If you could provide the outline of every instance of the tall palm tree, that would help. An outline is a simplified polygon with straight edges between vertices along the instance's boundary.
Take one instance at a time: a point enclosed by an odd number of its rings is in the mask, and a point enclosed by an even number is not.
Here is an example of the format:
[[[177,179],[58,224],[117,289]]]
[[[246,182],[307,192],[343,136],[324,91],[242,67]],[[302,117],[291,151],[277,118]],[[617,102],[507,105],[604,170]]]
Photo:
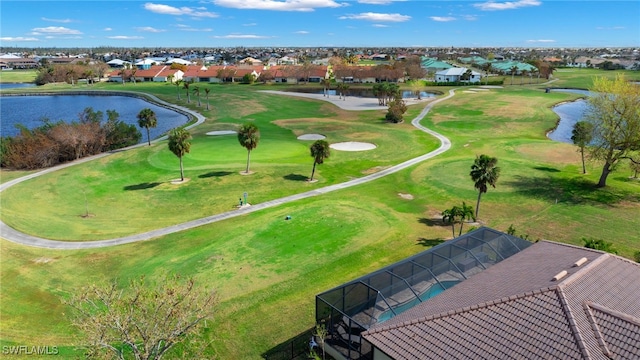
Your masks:
[[[323,95],[324,97],[328,96],[328,91],[329,93],[331,83],[331,79],[326,78],[322,78],[324,79],[321,79],[321,84],[323,87]]]
[[[255,124],[251,123],[246,123],[241,126],[238,131],[238,140],[241,145],[246,148],[248,152],[247,159],[247,163],[245,173],[247,174],[249,173],[250,159],[250,154],[252,150],[256,148],[260,139],[260,133],[258,128]]]
[[[182,128],[175,128],[169,132],[168,139],[168,146],[171,152],[175,154],[179,158],[180,164],[181,181],[184,181],[183,163],[182,159],[184,155],[190,152],[190,148],[191,144],[189,140],[191,139],[190,133],[186,130]]]
[[[183,80],[179,79],[175,81],[175,84],[177,88],[178,98],[178,100],[181,100],[181,96],[180,91],[182,84]]]
[[[136,84],[136,78],[135,76],[138,68],[135,66],[133,66],[131,70],[131,78],[134,85]]]
[[[314,176],[317,163],[318,164],[323,164],[324,160],[330,156],[330,147],[328,142],[324,140],[316,140],[310,147],[310,153],[314,160],[312,172],[311,176],[309,181],[313,181]]]
[[[198,107],[202,106],[201,105],[200,92],[200,88],[198,86],[194,86],[193,93],[197,96],[198,102]]]
[[[190,82],[186,81],[183,82],[183,87],[186,91],[187,97],[187,103],[190,103],[190,94],[189,92]]]
[[[515,73],[518,71],[518,67],[515,65],[510,68],[510,69],[512,77],[511,81],[511,85],[513,85]]]
[[[207,103],[206,109],[208,110],[210,109],[209,102],[209,94],[211,90],[208,88],[204,88],[206,96],[205,95],[206,99],[206,103]]]
[[[146,128],[148,140],[148,144],[150,147],[150,128],[155,128],[157,125],[157,118],[155,113],[149,108],[144,108],[137,114],[138,122],[139,127]]]
[[[488,83],[488,81],[489,75],[492,69],[492,64],[489,62],[488,61],[485,65],[485,85],[489,84]]]
[[[480,202],[482,194],[487,192],[489,185],[495,188],[496,183],[500,174],[500,169],[497,165],[498,160],[497,158],[482,154],[476,157],[474,163],[471,167],[470,175],[474,183],[475,188],[479,191],[475,213],[475,217],[478,217]]]

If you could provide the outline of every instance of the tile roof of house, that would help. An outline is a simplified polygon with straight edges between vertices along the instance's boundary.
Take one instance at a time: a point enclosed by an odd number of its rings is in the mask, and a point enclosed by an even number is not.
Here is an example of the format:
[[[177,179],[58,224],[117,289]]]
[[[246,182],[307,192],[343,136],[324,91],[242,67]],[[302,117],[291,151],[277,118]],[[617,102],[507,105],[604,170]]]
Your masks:
[[[363,335],[373,345],[394,359],[560,358],[596,359],[623,358],[640,358],[640,264],[612,255],[588,249],[546,241],[542,241],[403,313],[368,330]],[[559,280],[552,279],[564,270],[567,274]],[[587,258],[582,266],[573,266],[581,258]]]

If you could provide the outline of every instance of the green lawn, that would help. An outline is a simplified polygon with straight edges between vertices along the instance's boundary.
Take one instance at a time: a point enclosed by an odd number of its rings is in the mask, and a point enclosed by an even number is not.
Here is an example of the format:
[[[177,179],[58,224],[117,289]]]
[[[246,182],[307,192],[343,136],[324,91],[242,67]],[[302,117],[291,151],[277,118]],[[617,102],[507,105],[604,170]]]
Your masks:
[[[61,300],[82,286],[116,276],[122,284],[136,275],[159,276],[166,271],[195,276],[199,284],[216,289],[220,300],[214,319],[207,323],[207,333],[213,340],[207,354],[222,359],[260,359],[264,353],[313,326],[315,294],[418,252],[449,237],[451,228],[440,223],[440,212],[463,201],[474,206],[477,195],[468,174],[475,155],[483,153],[498,157],[503,172],[496,187],[482,197],[480,221],[503,232],[512,224],[520,235],[581,245],[581,237],[601,238],[614,243],[620,254],[630,258],[640,247],[637,222],[640,217],[640,182],[629,178],[630,171],[623,167],[611,175],[607,189],[594,189],[600,165],[590,162],[587,175],[582,175],[576,147],[547,140],[544,134],[558,121],[550,106],[577,97],[571,94],[543,92],[544,86],[513,86],[481,93],[458,93],[455,97],[436,106],[422,124],[450,137],[454,147],[443,155],[371,183],[304,200],[136,244],[94,250],[60,251],[24,247],[1,241],[0,344],[58,345],[66,354],[73,354],[71,329]],[[176,187],[168,182],[179,176],[177,160],[162,142],[47,175],[2,192],[2,220],[34,233],[70,239],[97,239],[171,224],[230,209],[243,191],[248,191],[250,202],[259,203],[274,198],[348,180],[432,150],[438,143],[405,124],[393,125],[382,122],[383,112],[344,112],[326,103],[255,93],[259,86],[212,86],[211,111],[202,111],[208,121],[194,130],[193,151],[185,159],[187,183]],[[298,133],[323,132],[331,142],[347,140],[370,141],[380,146],[374,151],[357,153],[333,152],[327,162],[317,168],[319,183],[311,184],[301,180],[310,175],[312,161],[306,144],[295,139]],[[252,155],[252,176],[240,176],[247,154],[234,137],[210,137],[205,132],[227,128],[252,120],[260,126],[263,140]],[[177,101],[176,86],[104,84],[108,88],[147,91],[170,101]],[[573,77],[564,81],[564,72],[556,72],[559,82],[575,84],[588,81]],[[84,220],[85,192],[92,217]],[[421,108],[411,107],[409,115],[416,115]],[[187,105],[182,92],[181,105]]]

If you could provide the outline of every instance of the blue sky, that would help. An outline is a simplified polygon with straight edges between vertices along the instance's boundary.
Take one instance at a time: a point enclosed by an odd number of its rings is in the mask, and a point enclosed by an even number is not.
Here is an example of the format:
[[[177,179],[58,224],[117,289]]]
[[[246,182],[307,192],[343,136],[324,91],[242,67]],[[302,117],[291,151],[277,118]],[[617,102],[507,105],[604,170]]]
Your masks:
[[[560,1],[554,0],[464,1],[374,0],[277,0],[139,1],[94,1],[90,0],[58,1],[1,0],[0,5],[0,45],[10,47],[91,47],[104,46],[127,47],[229,47],[236,46],[257,47],[278,46],[305,47],[376,47],[381,46],[412,47],[640,47],[640,1]]]

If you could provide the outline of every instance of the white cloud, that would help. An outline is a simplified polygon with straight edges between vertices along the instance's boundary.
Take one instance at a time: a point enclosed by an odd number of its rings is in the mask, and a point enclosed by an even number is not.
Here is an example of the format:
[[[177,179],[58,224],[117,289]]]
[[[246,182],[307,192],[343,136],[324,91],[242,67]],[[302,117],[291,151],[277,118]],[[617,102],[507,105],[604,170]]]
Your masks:
[[[388,5],[394,2],[403,2],[407,0],[358,0],[357,2],[362,4],[381,5]]]
[[[154,27],[136,27],[135,29],[138,31],[144,32],[148,32],[155,33],[165,32],[167,30],[152,28]]]
[[[371,26],[379,28],[386,28],[390,26],[383,24],[374,24]]]
[[[266,36],[249,34],[228,34],[230,35],[218,36],[212,36],[212,38],[221,39],[262,39],[271,38],[270,36]]]
[[[65,23],[70,23],[74,21],[70,19],[54,19],[42,17],[41,20],[50,22]]]
[[[597,30],[622,30],[626,28],[622,26],[615,26],[613,27],[596,27]]]
[[[556,42],[556,40],[546,39],[541,39],[537,40],[528,40],[525,42],[530,43],[552,43]]]
[[[491,1],[486,2],[474,4],[473,6],[481,10],[485,11],[504,10],[508,10],[531,6],[538,6],[542,4],[542,2],[538,0],[520,0],[516,1],[499,2]]]
[[[39,39],[32,37],[0,37],[0,41],[7,42],[35,42],[39,41]]]
[[[398,13],[393,14],[377,13],[367,12],[369,13],[364,13],[341,16],[339,19],[350,19],[371,21],[380,22],[402,22],[410,20],[412,16],[397,14]]]
[[[121,35],[117,36],[110,36],[106,38],[117,40],[137,40],[144,39],[144,37],[138,36],[124,36]]]
[[[112,31],[113,29],[108,27],[103,29],[105,31]]]
[[[155,13],[168,15],[183,16],[202,17],[215,18],[219,16],[218,14],[211,12],[206,11],[206,9],[201,7],[197,8],[185,7],[180,7],[180,8],[167,5],[150,3],[144,3],[144,9]]]
[[[55,35],[78,35],[83,33],[80,31],[63,27],[47,27],[43,28],[33,28],[32,31],[32,35],[52,34]]]
[[[245,23],[247,24],[242,24],[242,26],[248,26],[246,27],[251,26],[257,26],[257,23]]]
[[[454,17],[448,17],[434,16],[430,16],[431,20],[438,22],[447,22],[454,21],[457,19]]]
[[[309,33],[310,32],[306,31],[300,30],[302,31],[297,31],[293,33],[298,34],[304,35],[309,34]]]
[[[283,11],[301,11],[308,12],[313,11],[317,8],[335,8],[349,5],[345,3],[341,3],[331,0],[239,0],[214,0],[213,3],[218,6],[231,8],[242,9],[268,10]]]

